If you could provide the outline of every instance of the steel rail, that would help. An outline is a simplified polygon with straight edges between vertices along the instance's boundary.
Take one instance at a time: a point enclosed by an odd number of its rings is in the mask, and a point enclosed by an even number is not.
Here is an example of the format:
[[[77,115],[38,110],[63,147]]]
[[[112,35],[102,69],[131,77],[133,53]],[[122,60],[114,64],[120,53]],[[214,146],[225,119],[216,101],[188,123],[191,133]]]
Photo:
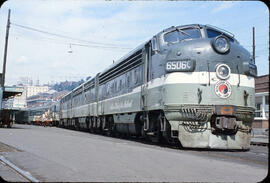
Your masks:
[[[31,173],[26,172],[23,170],[19,168],[15,165],[6,159],[5,157],[1,156],[0,155],[0,160],[3,162],[18,173],[19,174],[25,178],[26,179],[32,182],[40,182],[35,178],[30,174]]]

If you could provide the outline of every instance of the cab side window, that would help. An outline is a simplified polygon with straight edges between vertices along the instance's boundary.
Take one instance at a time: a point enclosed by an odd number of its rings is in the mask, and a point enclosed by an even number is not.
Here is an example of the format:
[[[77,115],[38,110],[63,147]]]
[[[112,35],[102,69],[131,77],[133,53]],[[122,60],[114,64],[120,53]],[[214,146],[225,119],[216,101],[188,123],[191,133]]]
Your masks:
[[[158,49],[157,43],[157,39],[158,38],[154,37],[151,42],[151,48],[152,46],[151,55],[154,55],[155,53]]]
[[[152,49],[153,51],[158,49],[157,48],[156,38],[155,36],[152,40]]]

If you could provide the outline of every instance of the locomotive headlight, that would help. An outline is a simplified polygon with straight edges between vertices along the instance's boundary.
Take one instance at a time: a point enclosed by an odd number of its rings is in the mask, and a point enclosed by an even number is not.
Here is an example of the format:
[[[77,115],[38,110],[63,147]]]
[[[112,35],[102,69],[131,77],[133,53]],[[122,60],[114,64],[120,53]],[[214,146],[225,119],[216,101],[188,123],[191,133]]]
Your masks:
[[[231,71],[228,65],[224,64],[221,64],[217,66],[216,71],[217,77],[221,79],[225,79],[229,78]]]
[[[230,48],[230,44],[228,39],[224,36],[219,36],[215,38],[212,43],[214,50],[218,52],[219,53],[224,54],[228,52]]]

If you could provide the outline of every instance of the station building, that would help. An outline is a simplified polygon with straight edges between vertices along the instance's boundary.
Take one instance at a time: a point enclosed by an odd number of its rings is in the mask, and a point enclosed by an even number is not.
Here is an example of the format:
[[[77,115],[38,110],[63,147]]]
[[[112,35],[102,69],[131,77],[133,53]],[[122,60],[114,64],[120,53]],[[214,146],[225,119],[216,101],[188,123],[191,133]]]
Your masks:
[[[256,78],[255,79],[255,108],[256,106],[255,114],[255,118],[252,127],[255,128],[259,128],[268,129],[269,127],[269,75],[263,75]]]

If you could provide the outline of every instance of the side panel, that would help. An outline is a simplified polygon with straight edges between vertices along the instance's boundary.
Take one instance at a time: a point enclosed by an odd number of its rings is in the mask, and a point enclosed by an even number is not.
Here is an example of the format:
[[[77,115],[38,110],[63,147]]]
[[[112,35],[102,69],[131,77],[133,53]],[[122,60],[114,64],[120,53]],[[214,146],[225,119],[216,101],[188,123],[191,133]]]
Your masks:
[[[89,105],[87,104],[83,105],[79,105],[78,107],[74,107],[73,109],[73,113],[74,113],[73,117],[85,117],[89,115],[89,111],[88,108],[89,110]]]
[[[133,89],[132,92],[119,96],[104,100],[105,101],[100,102],[100,106],[104,106],[104,114],[110,114],[123,113],[127,113],[131,112],[140,111],[141,107],[140,98],[141,91],[141,87],[140,86],[138,87]]]

